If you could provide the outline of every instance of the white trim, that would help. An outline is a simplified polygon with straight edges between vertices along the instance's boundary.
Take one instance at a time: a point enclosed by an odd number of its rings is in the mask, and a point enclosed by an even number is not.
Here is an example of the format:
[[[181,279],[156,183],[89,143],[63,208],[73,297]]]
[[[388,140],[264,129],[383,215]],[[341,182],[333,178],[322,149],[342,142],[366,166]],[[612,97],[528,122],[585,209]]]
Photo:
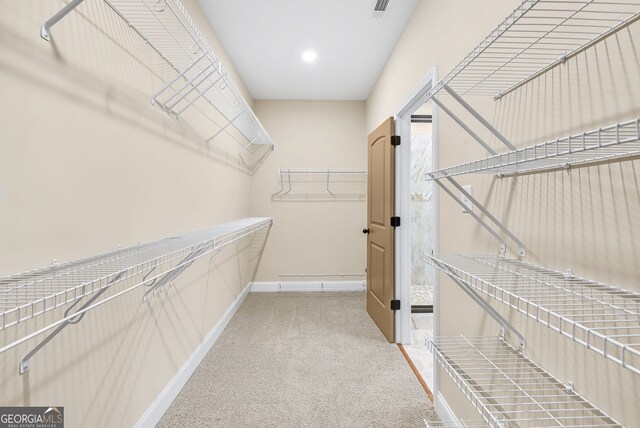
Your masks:
[[[414,113],[416,110],[426,102],[426,94],[430,91],[432,86],[436,83],[437,79],[438,69],[435,65],[426,75],[423,79],[411,92],[396,110],[394,116],[396,117]]]
[[[432,163],[434,171],[439,169],[439,107],[434,103],[432,103]],[[440,280],[440,272],[436,269],[435,278],[433,303],[434,301],[433,315],[434,319],[433,324],[433,337],[437,337],[441,336],[440,327]],[[434,236],[433,249],[436,254],[440,252],[439,242],[439,195],[440,187],[434,184],[433,189],[434,225],[433,230]],[[434,392],[440,394],[440,370],[438,370],[438,364],[434,355],[434,371]],[[437,66],[434,72],[434,82],[437,82]]]
[[[151,427],[155,427],[180,392],[195,370],[212,347],[242,304],[249,293],[251,288],[250,282],[243,290],[208,334],[200,345],[194,351],[151,405],[138,421],[135,426],[136,428]]]
[[[447,423],[452,425],[454,424],[459,426],[458,422],[459,420],[454,413],[440,392],[435,395],[435,409],[438,416],[442,422]]]
[[[421,82],[409,95],[396,110],[395,119],[395,126],[396,134],[400,136],[403,143],[396,149],[395,166],[396,170],[395,193],[396,197],[395,206],[396,215],[406,219],[405,225],[410,225],[410,200],[411,184],[410,169],[411,153],[410,149],[411,133],[411,115],[426,102],[426,95],[437,81],[437,67],[433,67]],[[400,310],[396,311],[395,328],[396,343],[411,344],[411,227],[400,227],[395,233],[395,297],[403,303]],[[437,110],[434,105],[433,112],[432,144],[434,161],[437,165]],[[436,189],[433,197],[435,214],[434,219],[436,223],[434,241],[436,249],[438,244],[437,228],[438,220],[438,197]],[[434,316],[434,334],[439,332],[438,323],[438,317],[437,312]],[[438,281],[436,280],[434,295],[434,302],[437,301],[438,291]]]
[[[359,281],[273,281],[255,282],[251,283],[251,292],[311,292],[334,291],[366,291],[366,281],[361,280]]]

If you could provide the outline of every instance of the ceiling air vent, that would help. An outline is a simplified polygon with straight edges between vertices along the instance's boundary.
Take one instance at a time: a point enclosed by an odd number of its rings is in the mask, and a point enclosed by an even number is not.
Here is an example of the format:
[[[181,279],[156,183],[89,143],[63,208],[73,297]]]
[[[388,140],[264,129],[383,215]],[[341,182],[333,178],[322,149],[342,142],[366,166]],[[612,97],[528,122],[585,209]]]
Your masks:
[[[376,0],[376,2],[373,13],[373,17],[376,18],[381,18],[386,10],[389,2],[389,0]]]
[[[374,10],[376,12],[382,12],[386,11],[387,5],[388,7],[389,0],[377,0]]]

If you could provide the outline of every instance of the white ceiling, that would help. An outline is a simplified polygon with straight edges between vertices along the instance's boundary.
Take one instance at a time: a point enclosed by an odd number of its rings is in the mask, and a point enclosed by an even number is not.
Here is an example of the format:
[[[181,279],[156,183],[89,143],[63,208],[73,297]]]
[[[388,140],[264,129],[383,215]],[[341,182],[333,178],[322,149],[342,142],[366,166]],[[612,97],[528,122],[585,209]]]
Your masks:
[[[259,99],[365,100],[370,92],[419,0],[390,0],[386,11],[381,18],[373,18],[374,0],[197,0],[253,97]],[[317,60],[310,65],[301,59],[302,52],[310,49],[317,52]]]

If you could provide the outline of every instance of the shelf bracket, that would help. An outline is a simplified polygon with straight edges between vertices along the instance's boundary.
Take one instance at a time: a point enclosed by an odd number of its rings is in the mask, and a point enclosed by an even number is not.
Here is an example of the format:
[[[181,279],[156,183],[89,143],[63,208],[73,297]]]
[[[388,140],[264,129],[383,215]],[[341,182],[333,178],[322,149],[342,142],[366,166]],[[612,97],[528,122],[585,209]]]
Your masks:
[[[459,95],[446,84],[442,87],[463,107],[483,125],[500,141],[511,151],[515,151],[516,147],[494,127],[485,119],[474,109]]]
[[[51,27],[58,22],[73,10],[80,4],[85,0],[73,0],[70,2],[58,12],[41,26],[41,37],[45,40],[49,42],[51,41]]]
[[[206,252],[210,245],[206,245],[190,253],[188,256],[178,263],[179,268],[171,270],[171,271],[154,281],[150,286],[151,288],[144,293],[142,301],[146,304],[149,300],[149,295],[156,296],[163,291],[167,284],[171,285],[173,281],[197,259]]]
[[[467,210],[468,214],[469,214],[498,241],[500,246],[499,251],[501,255],[506,253],[506,243],[498,233],[494,231],[492,227],[490,226],[476,214],[472,210]],[[455,201],[462,207],[466,210],[468,208],[461,199],[456,196],[451,190],[442,183],[441,183],[439,179],[433,179],[440,187],[443,190]]]
[[[492,155],[497,155],[497,152],[490,147],[487,143],[472,130],[457,116],[440,101],[436,96],[430,99],[441,109],[448,115],[461,127],[472,137],[481,145]]]
[[[19,374],[22,375],[29,370],[30,360],[33,356],[49,343],[56,336],[69,325],[76,324],[82,320],[86,312],[82,312],[77,318],[71,318],[60,325],[41,342],[26,355],[22,360],[19,367]],[[103,288],[97,292],[78,309],[78,313],[91,305],[96,300],[126,273],[126,270],[119,273]],[[67,317],[75,305],[81,301],[77,300],[66,310],[64,316]]]
[[[441,268],[451,279],[455,283],[487,313],[499,323],[501,327],[500,335],[504,337],[504,331],[508,330],[514,334],[518,339],[521,350],[524,350],[526,346],[526,342],[524,336],[508,321],[501,315],[485,300],[474,290],[467,284],[461,280],[455,275],[449,272],[445,268]]]
[[[524,244],[505,226],[496,218],[476,199],[451,177],[445,177],[447,181],[455,187],[459,191],[491,221],[494,225],[508,236],[518,247],[518,254],[523,257],[527,254]],[[466,211],[477,221],[493,236],[497,239],[500,245],[500,255],[503,256],[506,254],[506,246],[505,242],[499,234],[486,222],[471,210]],[[465,210],[469,207],[445,185],[441,182],[442,178],[432,178],[435,182]]]
[[[326,187],[326,191],[330,194],[335,196],[333,192],[331,192],[329,187],[330,185],[330,170],[327,170]]]

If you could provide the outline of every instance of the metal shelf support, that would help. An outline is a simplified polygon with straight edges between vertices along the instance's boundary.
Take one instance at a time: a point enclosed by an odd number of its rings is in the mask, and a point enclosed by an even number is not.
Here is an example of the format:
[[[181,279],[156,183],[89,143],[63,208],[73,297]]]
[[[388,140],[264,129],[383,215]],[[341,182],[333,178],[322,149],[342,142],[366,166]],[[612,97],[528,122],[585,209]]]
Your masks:
[[[484,126],[500,141],[510,150],[514,150],[516,149],[514,145],[496,129],[474,109],[459,95],[455,91],[445,84],[443,87],[451,96],[473,116]]]
[[[443,177],[459,191],[476,207],[501,231],[507,235],[518,247],[518,254],[522,257],[526,256],[526,249],[523,243],[501,222],[496,218],[478,201],[470,194],[456,181],[451,177]],[[467,212],[477,221],[493,236],[497,239],[500,245],[500,255],[506,255],[506,243],[495,229],[472,211]],[[453,200],[466,209],[467,207],[460,197],[455,194],[443,183],[441,178],[432,178]]]
[[[30,361],[33,356],[43,348],[61,332],[70,325],[79,323],[84,317],[86,313],[84,310],[90,306],[106,291],[126,273],[122,272],[111,280],[108,286],[100,290],[88,299],[79,309],[80,310],[76,312],[77,318],[70,318],[65,321],[61,324],[26,355],[22,360],[19,366],[19,374],[22,375],[29,370]],[[64,316],[69,317],[69,313],[80,300],[78,300],[71,304],[71,306],[65,311]]]
[[[526,346],[526,341],[523,335],[508,321],[501,315],[484,299],[472,288],[467,284],[461,281],[455,275],[445,272],[454,283],[455,283],[470,297],[488,314],[501,325],[500,337],[504,337],[505,331],[507,329],[513,333],[518,338],[520,347],[523,351]]]
[[[491,154],[493,155],[497,155],[497,152],[493,149],[479,136],[468,126],[456,115],[442,103],[443,102],[436,97],[431,98],[431,100],[435,104],[441,109],[449,116],[462,128]]]
[[[73,0],[70,2],[58,12],[41,26],[41,37],[45,40],[49,42],[51,41],[51,29],[53,25],[54,25],[62,19],[85,0]]]

